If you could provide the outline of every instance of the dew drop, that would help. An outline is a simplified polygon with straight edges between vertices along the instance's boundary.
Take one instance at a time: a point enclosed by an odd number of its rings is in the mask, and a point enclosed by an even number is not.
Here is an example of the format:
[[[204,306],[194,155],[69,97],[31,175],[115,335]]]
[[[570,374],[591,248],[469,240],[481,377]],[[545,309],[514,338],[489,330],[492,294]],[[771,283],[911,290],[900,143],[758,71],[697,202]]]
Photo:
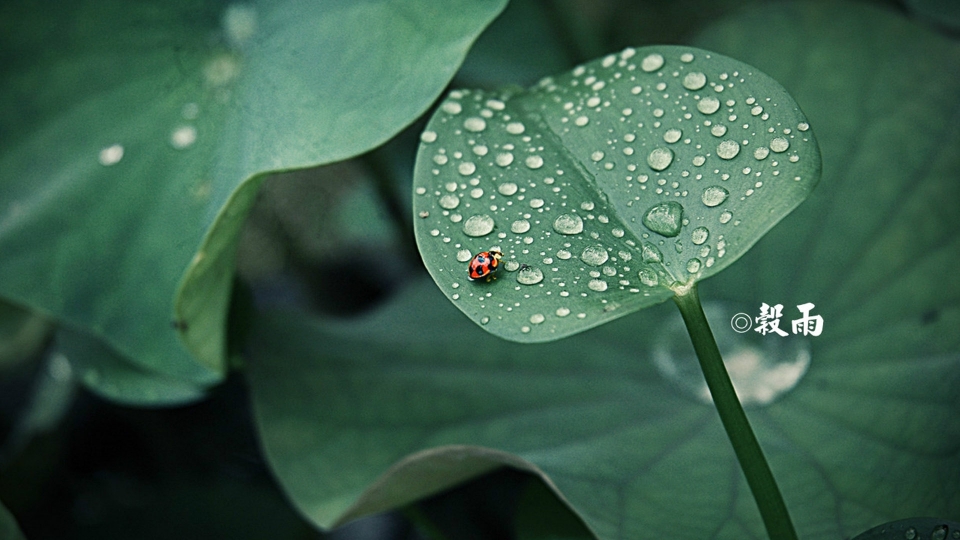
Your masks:
[[[709,230],[705,227],[697,227],[692,231],[691,236],[691,241],[696,245],[700,245],[704,243],[708,239],[709,235]]]
[[[542,281],[544,277],[542,271],[538,268],[525,265],[521,267],[517,274],[516,279],[518,283],[525,285],[533,285]]]
[[[905,532],[904,536],[906,540],[913,540],[916,538],[917,534],[916,529],[912,527],[909,527]]]
[[[649,269],[644,269],[639,272],[639,277],[642,283],[647,286],[652,287],[658,285],[658,278],[657,274],[653,271]]]
[[[497,189],[500,194],[507,196],[511,196],[515,194],[518,190],[518,186],[514,183],[510,182],[505,182],[507,183],[500,184]]]
[[[603,280],[599,279],[591,279],[588,283],[588,288],[596,292],[602,292],[607,290],[608,286],[607,282]]]
[[[489,234],[494,228],[494,219],[488,215],[474,215],[467,219],[463,225],[463,233],[472,237],[480,237]]]
[[[525,163],[526,166],[531,169],[538,169],[542,167],[544,163],[542,157],[535,155],[526,158]]]
[[[689,90],[698,90],[704,87],[706,83],[706,76],[700,72],[691,72],[686,74],[682,82],[683,86]]]
[[[649,242],[647,242],[642,245],[641,254],[643,262],[649,264],[662,262],[662,254],[658,248]]]
[[[580,259],[585,263],[592,266],[601,266],[610,258],[604,246],[597,244],[586,247],[580,255]]]
[[[124,147],[119,144],[114,144],[101,150],[98,157],[100,164],[104,166],[110,166],[116,164],[123,158],[124,152]]]
[[[564,307],[557,308],[556,313],[557,317],[565,317],[569,315],[570,314],[570,310],[565,307]]]
[[[652,206],[644,215],[641,222],[650,230],[666,237],[673,237],[678,235],[680,231],[682,223],[683,208],[678,202],[670,201]]]
[[[787,139],[780,137],[778,137],[773,139],[770,143],[770,149],[774,152],[781,153],[785,151],[789,148],[789,143]]]
[[[565,260],[571,259],[572,255],[570,251],[563,249],[559,249],[556,254],[558,259]]]
[[[543,199],[537,198],[535,198],[530,200],[530,206],[533,208],[539,208],[543,207],[545,203]]]
[[[456,257],[459,262],[464,263],[469,261],[474,257],[470,250],[466,249],[460,249],[457,253]]]
[[[720,186],[709,186],[703,192],[702,197],[702,201],[706,206],[711,207],[717,206],[725,201],[729,195],[729,192],[724,188]]]
[[[509,152],[501,152],[503,153],[498,153],[495,159],[496,164],[503,167],[509,166],[514,160],[514,155]]]
[[[720,102],[718,98],[712,97],[703,97],[697,104],[697,109],[702,113],[707,115],[716,113],[720,107]]]
[[[667,148],[657,147],[651,151],[647,158],[648,165],[654,170],[661,171],[667,168],[671,163],[673,159],[673,152]]]
[[[466,130],[473,132],[479,132],[483,131],[486,127],[486,121],[479,117],[470,117],[465,120],[463,125]]]
[[[437,133],[433,131],[427,130],[422,133],[420,138],[422,142],[427,143],[434,143],[437,139]]]
[[[542,314],[537,314],[532,315],[529,319],[532,324],[540,324],[544,322],[546,317]]]
[[[561,234],[568,235],[575,235],[581,233],[583,230],[583,221],[577,214],[562,214],[555,219],[553,226],[555,231]]]
[[[520,263],[515,260],[510,260],[504,261],[503,265],[505,270],[511,272],[516,271],[520,267]]]
[[[524,219],[514,221],[511,225],[511,232],[517,234],[521,234],[525,233],[529,231],[531,227],[530,222]]]
[[[458,165],[458,171],[461,175],[466,176],[472,175],[476,170],[476,165],[471,162],[463,162]]]
[[[720,223],[725,224],[729,222],[732,218],[732,213],[729,211],[723,211],[719,217],[719,219]]]
[[[769,148],[761,146],[757,148],[754,152],[754,156],[757,161],[762,160],[766,158],[769,154]]]
[[[641,69],[646,72],[651,72],[655,71],[659,69],[663,66],[664,62],[664,58],[661,54],[654,53],[645,57],[641,62]]]
[[[458,114],[462,111],[462,107],[460,103],[456,101],[445,101],[441,107],[443,111],[449,114],[454,115]]]
[[[718,124],[711,127],[711,134],[716,137],[720,137],[726,134],[727,130],[726,125]]]
[[[675,129],[670,129],[665,132],[663,137],[664,141],[671,144],[675,143],[681,139],[682,135],[682,130],[673,128]]]
[[[605,156],[604,152],[600,151],[594,151],[591,155],[590,157],[592,161],[597,162],[601,161],[604,157]]]
[[[176,149],[180,150],[185,149],[191,146],[196,142],[197,136],[197,131],[195,127],[191,126],[180,126],[171,133],[170,140],[170,144]]]
[[[524,124],[520,122],[512,122],[507,124],[506,131],[511,134],[516,135],[522,134],[525,130]]]
[[[732,159],[737,156],[740,150],[740,145],[735,141],[729,139],[721,142],[717,148],[717,155],[721,158],[727,160]]]
[[[579,127],[582,127],[587,125],[589,121],[588,117],[584,116],[579,116],[574,120],[574,124]]]
[[[698,258],[693,258],[688,261],[686,265],[686,269],[689,274],[696,274],[700,270],[701,266],[701,262]]]
[[[454,194],[445,194],[440,198],[439,203],[442,208],[450,210],[454,209],[458,207],[460,203],[460,199]]]

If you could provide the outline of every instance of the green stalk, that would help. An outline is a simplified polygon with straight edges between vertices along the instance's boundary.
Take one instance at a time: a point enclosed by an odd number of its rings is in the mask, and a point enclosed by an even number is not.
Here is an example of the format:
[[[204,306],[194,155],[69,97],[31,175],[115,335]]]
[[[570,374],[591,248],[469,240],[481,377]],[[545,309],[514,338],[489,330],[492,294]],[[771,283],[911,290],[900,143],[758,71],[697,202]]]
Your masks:
[[[773,540],[796,540],[797,536],[779,489],[737,396],[726,370],[717,345],[702,308],[695,284],[679,289],[673,299],[679,309],[692,341],[714,403],[758,507],[769,537]]]

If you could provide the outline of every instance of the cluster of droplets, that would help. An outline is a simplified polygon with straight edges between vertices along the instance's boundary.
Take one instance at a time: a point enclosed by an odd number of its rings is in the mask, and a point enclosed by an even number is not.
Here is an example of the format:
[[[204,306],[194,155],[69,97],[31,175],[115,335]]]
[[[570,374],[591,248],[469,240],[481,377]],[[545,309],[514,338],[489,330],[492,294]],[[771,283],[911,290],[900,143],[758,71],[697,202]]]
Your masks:
[[[522,333],[555,319],[590,317],[582,301],[563,306],[564,297],[596,298],[599,311],[617,310],[623,297],[612,291],[648,297],[700,275],[726,254],[725,227],[738,227],[738,205],[800,158],[797,151],[808,125],[782,126],[770,113],[778,103],[743,95],[739,88],[751,75],[735,70],[708,75],[691,52],[639,54],[632,48],[575,69],[569,76],[545,79],[532,91],[541,114],[529,115],[529,105],[515,106],[509,93],[495,95],[469,91],[451,92],[422,136],[417,178],[416,203],[420,230],[436,240],[440,253],[458,263],[438,269],[433,276],[454,290],[453,299],[471,302],[482,322],[525,311],[524,302],[534,295],[554,295],[560,306],[554,313],[534,313],[521,324]],[[496,248],[505,255],[496,285],[514,281],[510,294],[484,284],[463,289],[464,266],[478,251]],[[591,148],[577,161],[547,144],[556,135],[569,148]],[[711,56],[703,52],[702,63],[709,67]],[[602,193],[617,193],[611,202]],[[737,175],[751,178],[748,186]]]

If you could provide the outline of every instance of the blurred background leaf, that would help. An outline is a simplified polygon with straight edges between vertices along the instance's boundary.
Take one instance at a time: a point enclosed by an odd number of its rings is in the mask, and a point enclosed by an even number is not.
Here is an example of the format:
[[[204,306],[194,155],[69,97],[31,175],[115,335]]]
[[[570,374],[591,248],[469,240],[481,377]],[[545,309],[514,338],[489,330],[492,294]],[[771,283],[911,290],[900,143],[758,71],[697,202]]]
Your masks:
[[[226,368],[224,332],[239,230],[265,171],[304,167],[345,159],[383,143],[425,110],[453,75],[476,36],[503,7],[505,0],[450,2],[441,14],[428,2],[305,3],[296,2],[256,4],[83,2],[42,9],[26,2],[6,3],[2,8],[5,105],[0,110],[0,136],[5,142],[0,158],[0,254],[0,295],[40,310],[108,344],[113,351],[143,368],[199,386],[218,381]]]

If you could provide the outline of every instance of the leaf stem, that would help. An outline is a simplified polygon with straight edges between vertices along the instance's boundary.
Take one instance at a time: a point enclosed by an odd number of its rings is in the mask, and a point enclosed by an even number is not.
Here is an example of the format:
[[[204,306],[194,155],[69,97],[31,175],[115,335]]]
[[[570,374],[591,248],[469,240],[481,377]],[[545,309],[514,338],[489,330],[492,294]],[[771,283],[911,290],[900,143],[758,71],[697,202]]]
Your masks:
[[[716,408],[756,502],[769,537],[773,540],[796,540],[797,536],[779,489],[737,396],[727,372],[714,337],[706,319],[699,298],[695,283],[688,288],[677,292],[673,299],[679,309],[691,339]]]

